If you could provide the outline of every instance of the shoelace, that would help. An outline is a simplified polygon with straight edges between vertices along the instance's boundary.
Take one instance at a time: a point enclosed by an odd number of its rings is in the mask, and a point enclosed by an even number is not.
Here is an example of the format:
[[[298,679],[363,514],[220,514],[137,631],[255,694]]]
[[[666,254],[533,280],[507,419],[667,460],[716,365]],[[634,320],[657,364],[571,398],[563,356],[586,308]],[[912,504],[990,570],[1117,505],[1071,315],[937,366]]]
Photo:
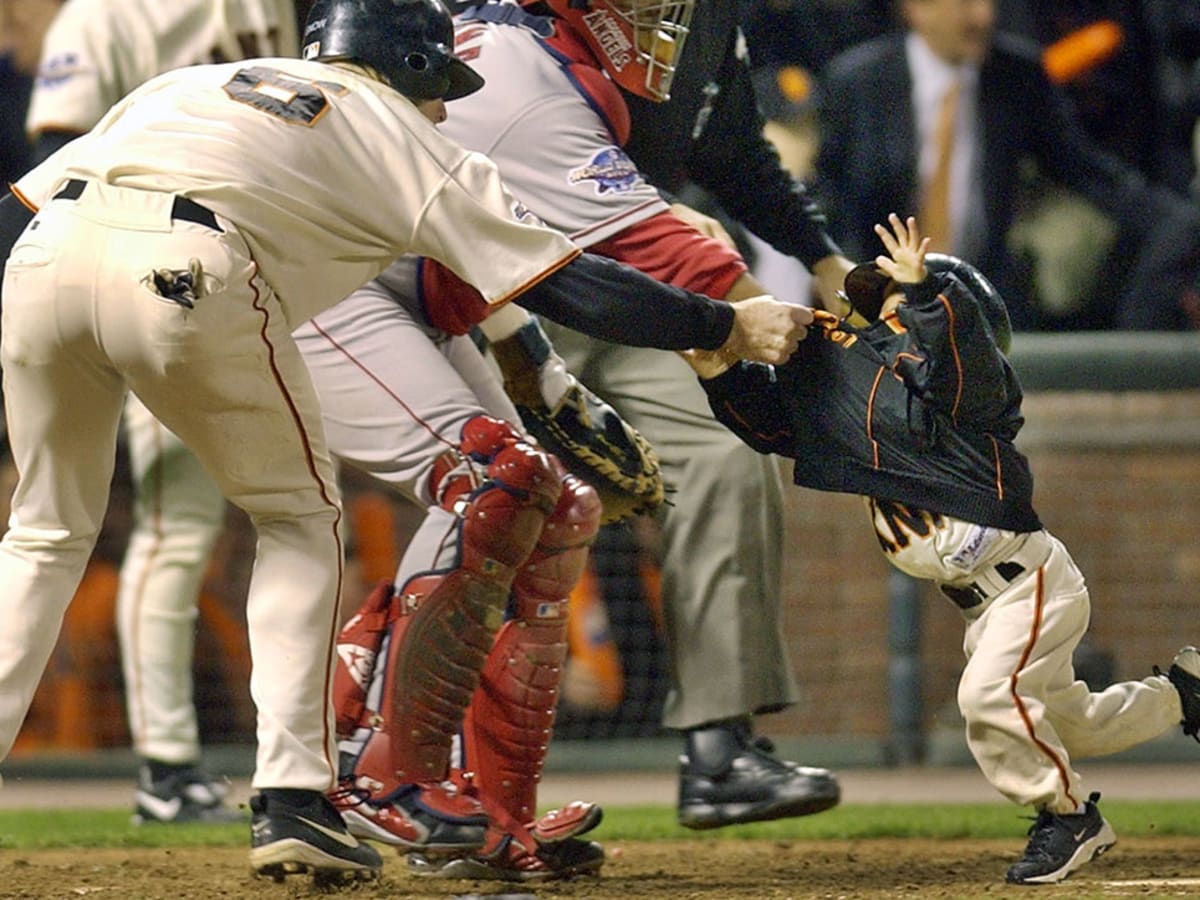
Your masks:
[[[1058,817],[1047,811],[1042,811],[1034,820],[1027,833],[1031,838],[1024,855],[1024,859],[1028,860],[1040,857],[1049,857],[1048,846],[1053,837]]]

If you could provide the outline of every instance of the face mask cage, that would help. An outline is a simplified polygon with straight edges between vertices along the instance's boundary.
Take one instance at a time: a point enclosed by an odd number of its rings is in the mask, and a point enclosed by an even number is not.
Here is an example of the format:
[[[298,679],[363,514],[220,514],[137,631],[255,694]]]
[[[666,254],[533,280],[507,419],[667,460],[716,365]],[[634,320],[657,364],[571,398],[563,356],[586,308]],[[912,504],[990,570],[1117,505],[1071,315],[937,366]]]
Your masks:
[[[669,98],[671,83],[689,31],[695,0],[608,0],[604,4],[623,24],[633,39],[633,49],[636,63],[644,72],[643,92],[651,99],[663,101]]]

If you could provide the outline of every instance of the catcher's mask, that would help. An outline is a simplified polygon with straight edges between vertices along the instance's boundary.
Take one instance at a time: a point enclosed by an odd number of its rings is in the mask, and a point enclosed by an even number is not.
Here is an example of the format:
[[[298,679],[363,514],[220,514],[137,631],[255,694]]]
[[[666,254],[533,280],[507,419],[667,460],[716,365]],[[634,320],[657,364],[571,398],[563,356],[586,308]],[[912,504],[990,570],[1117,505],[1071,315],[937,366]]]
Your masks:
[[[671,84],[690,26],[695,0],[522,0],[523,6],[542,2],[579,32],[611,78],[619,85],[632,93],[660,102],[669,99]]]
[[[964,284],[982,311],[990,326],[996,343],[1002,352],[1008,353],[1011,345],[1011,324],[1003,298],[989,280],[974,266],[955,256],[939,253],[927,253],[925,260],[926,270],[936,274],[951,272]],[[872,262],[857,265],[846,275],[844,290],[847,300],[857,312],[869,321],[876,319],[887,296],[899,288],[891,278]]]
[[[454,30],[450,13],[441,0],[317,0],[310,10],[303,34],[302,58],[321,61],[350,60],[370,66],[382,75],[400,93],[417,100],[458,99],[480,89],[485,81],[478,73],[454,55]]]

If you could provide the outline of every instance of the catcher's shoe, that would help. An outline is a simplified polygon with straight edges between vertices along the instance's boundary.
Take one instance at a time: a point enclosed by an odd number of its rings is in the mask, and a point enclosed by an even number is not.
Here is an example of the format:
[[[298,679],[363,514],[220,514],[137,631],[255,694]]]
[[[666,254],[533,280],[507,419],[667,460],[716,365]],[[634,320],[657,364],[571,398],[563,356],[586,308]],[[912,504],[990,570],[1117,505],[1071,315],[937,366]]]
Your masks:
[[[1183,713],[1182,726],[1184,734],[1191,736],[1200,741],[1200,650],[1191,646],[1186,646],[1177,653],[1169,670],[1165,673],[1180,695]],[[1153,668],[1156,675],[1163,675],[1157,666]]]
[[[772,744],[764,738],[753,738],[748,720],[736,719],[689,731],[685,753],[681,758],[680,787],[677,815],[679,823],[691,829],[710,829],[730,825],[814,814],[835,807],[840,800],[840,787],[835,776],[825,769],[802,766],[775,758]]]
[[[1098,810],[1099,793],[1092,793],[1081,814],[1057,814],[1044,810],[1040,812],[1029,831],[1030,838],[1022,858],[1009,868],[1006,878],[1007,882],[1017,884],[1050,884],[1060,882],[1076,870],[1101,855],[1116,843],[1116,834]]]
[[[376,850],[350,834],[338,812],[324,795],[318,791],[276,789],[263,791],[250,799],[252,813],[250,863],[255,874],[283,881],[286,875],[311,872],[318,882],[327,883],[370,879],[378,876],[382,866],[382,859]]]
[[[213,780],[196,764],[172,765],[146,760],[139,767],[138,783],[135,795],[135,810],[131,820],[134,825],[153,823],[230,823],[244,820],[245,816],[223,804],[228,792],[228,787]]]
[[[537,882],[566,879],[598,873],[604,862],[605,856],[602,846],[596,842],[569,838],[550,844],[540,844],[536,852],[530,853],[511,835],[492,831],[495,840],[479,853],[453,858],[439,858],[420,853],[410,853],[408,857],[408,871],[419,877],[466,880],[487,880],[509,882]]]
[[[360,838],[374,840],[404,849],[420,850],[430,853],[463,853],[483,848],[488,823],[487,814],[476,800],[457,791],[453,787],[438,784],[406,785],[384,797],[372,797],[370,791],[356,786],[352,780],[345,780],[328,795],[334,807],[342,816],[350,833]]]

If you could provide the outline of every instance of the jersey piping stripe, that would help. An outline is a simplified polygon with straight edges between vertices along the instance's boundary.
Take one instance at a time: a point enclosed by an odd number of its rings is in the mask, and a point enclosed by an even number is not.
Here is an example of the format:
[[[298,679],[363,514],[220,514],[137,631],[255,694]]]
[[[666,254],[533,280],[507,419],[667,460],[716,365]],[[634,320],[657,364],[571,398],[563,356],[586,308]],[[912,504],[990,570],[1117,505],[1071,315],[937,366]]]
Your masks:
[[[949,338],[951,351],[955,365],[957,377],[957,382],[955,398],[951,411],[951,417],[957,426],[957,411],[959,407],[963,390],[963,368],[956,341],[955,320],[954,311],[945,294],[939,294],[938,299],[946,311],[949,322],[949,327],[947,331]]]
[[[540,282],[571,262],[583,252],[580,248],[575,248],[571,253],[545,269],[537,275],[501,297],[489,301],[489,306],[499,306],[509,301],[523,293],[534,285]]]
[[[1063,760],[1043,741],[1037,735],[1030,715],[1017,689],[1020,674],[1027,664],[1040,633],[1044,614],[1045,602],[1044,579],[1044,566],[1038,568],[1035,575],[1036,581],[1034,604],[1034,616],[1028,640],[1016,669],[1010,676],[1010,694],[1030,740],[1054,766],[1063,785],[1066,798],[1078,809],[1079,803],[1071,793],[1069,774]]]
[[[335,546],[336,562],[335,600],[328,628],[323,689],[325,698],[332,696],[332,683],[336,654],[334,649],[340,628],[340,598],[342,594],[344,571],[344,550],[341,537],[342,508],[329,492],[329,486],[318,470],[310,436],[287,383],[277,363],[277,349],[270,337],[271,311],[264,305],[258,282],[259,274],[258,266],[255,262],[248,284],[254,296],[252,307],[262,315],[260,338],[267,349],[270,369],[282,397],[290,412],[303,448],[308,469],[323,501],[336,511],[331,530],[331,537]],[[335,741],[329,730],[332,717],[326,714],[323,718],[323,731],[322,750],[329,773],[329,789],[337,784],[338,767],[329,750]]]
[[[598,231],[611,228],[615,224],[623,222],[633,216],[637,216],[645,210],[656,206],[663,202],[660,198],[655,198],[646,201],[635,207],[623,210],[619,215],[613,216],[572,233],[568,236],[575,242],[583,244],[589,236]],[[645,217],[640,217],[637,222],[645,221]]]
[[[10,183],[9,186],[11,192],[18,200],[22,205],[35,214],[39,212],[39,207],[23,194],[16,185]]]
[[[1003,500],[1004,498],[1003,476],[1002,463],[999,447],[999,443],[993,435],[988,435],[993,451],[994,465],[996,476],[996,489],[998,499]]]

